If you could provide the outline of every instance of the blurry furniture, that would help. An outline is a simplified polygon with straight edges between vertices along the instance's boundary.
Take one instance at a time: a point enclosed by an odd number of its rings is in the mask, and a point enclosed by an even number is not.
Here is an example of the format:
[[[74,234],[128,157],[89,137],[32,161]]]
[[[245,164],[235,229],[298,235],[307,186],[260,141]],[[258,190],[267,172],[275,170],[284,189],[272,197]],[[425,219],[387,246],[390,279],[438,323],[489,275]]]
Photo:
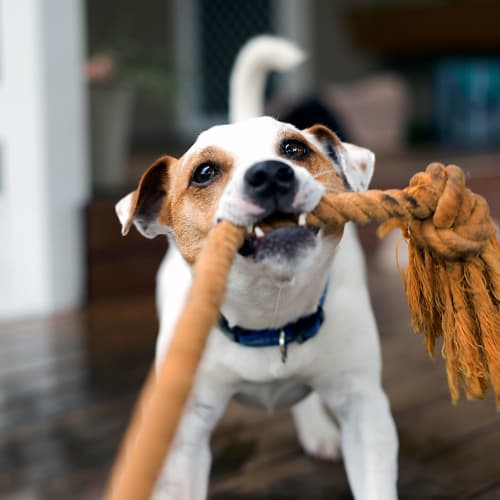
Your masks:
[[[109,196],[92,200],[85,211],[87,239],[87,285],[88,313],[86,317],[85,341],[90,377],[94,385],[101,387],[121,382],[124,373],[140,369],[152,361],[157,330],[157,316],[154,304],[156,273],[167,248],[166,239],[159,237],[153,240],[149,240],[143,237],[133,228],[126,238],[122,237],[119,223],[114,211],[114,205],[120,196]],[[126,323],[128,328],[123,328],[117,318]]]
[[[123,185],[127,181],[126,163],[130,138],[134,90],[130,84],[120,81],[110,81],[108,82],[92,82],[89,87],[90,115],[92,182],[93,189],[97,192]]]
[[[437,62],[434,74],[434,110],[436,126],[440,143],[450,146],[459,147],[490,147],[500,145],[500,59],[480,57],[447,58]]]
[[[86,210],[87,240],[87,297],[89,302],[94,302],[131,296],[153,295],[155,290],[156,273],[167,246],[166,238],[160,237],[150,240],[143,237],[133,228],[126,237],[122,236],[119,222],[115,214],[114,206],[120,197],[100,197],[91,201]]]
[[[350,8],[347,12],[347,20],[353,43],[360,49],[378,58],[382,64],[391,65],[406,73],[411,81],[413,98],[413,117],[409,133],[415,141],[430,141],[453,147],[492,148],[499,146],[500,114],[500,32],[497,27],[500,16],[500,3],[489,0],[464,1],[394,3],[386,1]]]
[[[500,31],[497,26],[500,18],[500,3],[488,0],[470,1],[413,3],[397,4],[390,2],[381,2],[373,3],[369,6],[356,7],[349,10],[348,21],[355,44],[360,48],[376,53],[388,55],[430,54],[462,52],[497,52],[500,47]]]
[[[376,153],[401,150],[405,144],[405,137],[410,105],[408,89],[403,78],[395,74],[378,73],[352,83],[344,84],[337,83],[328,85],[324,92],[326,100],[336,112],[348,133],[349,141],[373,149]]]

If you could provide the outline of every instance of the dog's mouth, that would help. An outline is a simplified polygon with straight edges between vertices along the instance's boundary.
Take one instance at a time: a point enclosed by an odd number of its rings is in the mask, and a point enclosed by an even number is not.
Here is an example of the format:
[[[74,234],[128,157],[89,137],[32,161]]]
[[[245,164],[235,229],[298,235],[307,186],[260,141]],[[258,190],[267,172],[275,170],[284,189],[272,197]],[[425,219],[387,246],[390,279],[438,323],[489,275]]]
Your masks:
[[[239,250],[239,254],[244,257],[253,258],[254,261],[258,262],[278,254],[283,257],[291,259],[297,256],[298,253],[312,247],[316,244],[316,239],[320,231],[319,227],[306,224],[306,214],[288,214],[277,212],[248,227],[248,235],[243,244]]]

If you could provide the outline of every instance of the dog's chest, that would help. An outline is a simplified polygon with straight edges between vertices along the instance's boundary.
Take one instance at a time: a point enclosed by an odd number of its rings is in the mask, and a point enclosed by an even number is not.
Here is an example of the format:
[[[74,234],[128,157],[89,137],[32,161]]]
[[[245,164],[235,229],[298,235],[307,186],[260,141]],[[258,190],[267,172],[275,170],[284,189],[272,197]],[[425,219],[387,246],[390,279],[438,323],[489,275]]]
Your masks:
[[[289,408],[305,398],[312,390],[310,386],[302,380],[294,378],[278,380],[257,383],[253,382],[241,382],[238,387],[237,391],[233,397],[239,402],[252,406],[262,408],[268,410]]]

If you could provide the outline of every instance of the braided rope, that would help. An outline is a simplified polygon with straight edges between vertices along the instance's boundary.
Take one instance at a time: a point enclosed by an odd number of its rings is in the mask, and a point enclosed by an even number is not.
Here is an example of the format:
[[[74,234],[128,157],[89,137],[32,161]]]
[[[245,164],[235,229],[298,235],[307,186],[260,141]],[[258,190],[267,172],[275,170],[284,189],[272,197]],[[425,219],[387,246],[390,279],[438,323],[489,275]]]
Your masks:
[[[412,179],[408,188],[401,190],[371,190],[361,193],[346,193],[325,195],[308,220],[309,224],[332,225],[343,225],[349,221],[364,224],[372,221],[383,222],[394,219],[410,222],[411,237],[420,248],[429,248],[444,258],[450,260],[471,257],[478,254],[485,242],[495,235],[496,230],[491,221],[488,205],[485,200],[465,187],[465,180],[463,172],[459,167],[451,166],[445,167],[437,162],[427,166],[427,171],[416,174]]]
[[[469,398],[483,398],[490,380],[500,406],[500,251],[486,201],[466,188],[463,172],[457,167],[433,163],[425,171],[415,175],[404,190],[369,191],[360,193],[326,194],[308,219],[308,223],[324,226],[341,226],[350,220],[360,223],[400,220],[409,244],[409,267],[404,277],[407,296],[415,329],[425,334],[427,351],[433,355],[436,341],[443,334],[443,353],[446,359],[448,380],[453,401],[458,400],[460,384]],[[217,319],[232,261],[246,234],[245,230],[226,221],[215,227],[208,236],[195,267],[195,278],[184,309],[178,322],[169,351],[157,377],[151,372],[136,408],[114,469],[106,498],[110,500],[147,500],[151,495],[163,461],[168,451],[187,400],[207,338]]]

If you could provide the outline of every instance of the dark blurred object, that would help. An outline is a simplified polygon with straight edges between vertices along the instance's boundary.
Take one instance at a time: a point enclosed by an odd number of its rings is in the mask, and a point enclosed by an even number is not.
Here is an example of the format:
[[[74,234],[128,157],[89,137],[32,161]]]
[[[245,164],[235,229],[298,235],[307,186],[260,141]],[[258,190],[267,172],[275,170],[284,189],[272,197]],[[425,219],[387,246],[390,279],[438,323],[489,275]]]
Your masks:
[[[298,103],[289,110],[279,117],[280,120],[293,125],[300,129],[304,129],[316,124],[322,124],[326,126],[336,133],[341,140],[348,141],[348,135],[340,121],[337,117],[334,110],[326,105],[321,99],[315,96],[310,96]]]
[[[218,121],[222,118],[226,120],[228,108],[228,77],[237,54],[245,42],[256,35],[273,32],[274,28],[272,19],[274,2],[270,0],[240,0],[236,2],[229,2],[225,0],[198,0],[199,16],[198,20],[200,41],[198,55],[200,63],[198,78],[203,82],[198,88],[201,110]]]
[[[112,75],[99,79],[100,84],[107,81],[121,87],[125,84],[133,89],[132,102],[125,104],[131,107],[133,116],[130,121],[127,134],[126,152],[149,150],[152,146],[155,150],[175,125],[174,123],[176,97],[175,44],[175,17],[174,2],[162,0],[149,0],[146,8],[133,0],[122,0],[118,2],[104,2],[100,0],[87,0],[84,2],[87,26],[87,53],[90,58],[87,71],[87,76],[106,75],[106,67],[111,59],[113,68]],[[125,174],[121,166],[123,175],[111,188],[116,192],[120,190],[120,184]],[[117,88],[117,94],[111,99],[123,99],[123,88]],[[107,117],[111,110],[107,109],[101,113]],[[108,125],[109,135],[116,134]],[[118,128],[123,125],[116,123]]]
[[[121,236],[119,223],[114,211],[114,205],[118,200],[110,197],[91,201],[86,211],[87,240],[87,300],[92,303],[111,299],[154,294],[156,273],[167,248],[167,238],[157,238],[153,240],[148,240],[141,236],[134,228],[125,239]]]
[[[466,0],[450,2],[415,2],[409,5],[397,5],[393,2],[375,2],[371,5],[353,8],[348,11],[347,21],[355,44],[360,48],[375,52],[394,55],[411,54],[423,54],[434,55],[438,53],[469,52],[497,52],[500,48],[500,31],[497,26],[500,15],[500,2],[492,0]]]
[[[436,127],[440,143],[447,146],[464,147],[479,147],[486,148],[500,145],[500,59],[467,58],[445,59],[437,63],[435,70],[434,85],[434,110]]]

